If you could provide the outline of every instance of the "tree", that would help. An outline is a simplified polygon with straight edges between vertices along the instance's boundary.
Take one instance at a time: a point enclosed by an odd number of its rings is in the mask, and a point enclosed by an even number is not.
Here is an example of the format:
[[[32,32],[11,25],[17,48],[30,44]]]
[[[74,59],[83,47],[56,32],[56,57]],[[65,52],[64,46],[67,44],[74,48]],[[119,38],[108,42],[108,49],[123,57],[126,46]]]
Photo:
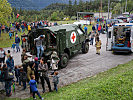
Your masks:
[[[61,20],[61,18],[59,16],[59,11],[55,11],[57,12],[53,12],[49,18],[48,19],[48,20],[55,21]]]
[[[68,8],[66,9],[68,9],[67,12],[69,16],[72,16],[73,15],[72,2],[73,1],[69,0]]]
[[[78,4],[77,6],[77,0],[74,1],[73,10],[74,10],[73,13],[74,11],[74,16],[78,15],[77,14],[78,9],[77,11]]]
[[[11,5],[6,1],[8,0],[0,0],[0,23],[3,24],[7,24],[8,19],[11,15],[12,10]]]
[[[85,11],[84,10],[84,2],[81,0],[79,2],[79,9],[77,9],[81,12]]]

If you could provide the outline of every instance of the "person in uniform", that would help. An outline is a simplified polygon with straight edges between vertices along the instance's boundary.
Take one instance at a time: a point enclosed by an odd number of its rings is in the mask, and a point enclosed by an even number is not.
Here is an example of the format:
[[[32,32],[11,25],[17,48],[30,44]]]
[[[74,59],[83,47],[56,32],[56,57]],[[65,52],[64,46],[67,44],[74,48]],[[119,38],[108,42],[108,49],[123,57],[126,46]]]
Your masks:
[[[57,70],[58,68],[58,64],[60,60],[60,58],[58,56],[56,51],[52,51],[54,52],[51,54],[51,66],[53,71]]]
[[[100,55],[101,43],[102,45],[101,41],[101,39],[100,41],[98,36],[97,39],[95,46],[96,46],[96,54]]]

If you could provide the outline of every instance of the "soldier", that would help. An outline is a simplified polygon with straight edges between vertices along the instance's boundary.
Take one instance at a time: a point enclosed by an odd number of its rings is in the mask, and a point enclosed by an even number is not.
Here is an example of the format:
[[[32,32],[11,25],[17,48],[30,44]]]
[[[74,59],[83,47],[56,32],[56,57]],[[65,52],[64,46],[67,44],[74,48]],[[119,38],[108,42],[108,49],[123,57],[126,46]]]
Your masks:
[[[27,68],[29,64],[30,60],[29,60],[27,55],[25,55],[24,58],[24,60],[22,64],[23,68],[23,69],[27,74]]]
[[[21,60],[22,64],[24,60],[24,56],[26,56],[26,51],[24,47],[23,50],[23,51],[21,55]]]
[[[97,39],[95,46],[96,46],[96,54],[100,55],[101,43],[102,45],[101,41],[101,39],[100,41],[98,36]]]
[[[36,41],[34,43],[36,44],[37,52],[37,56],[38,58],[42,57],[44,49],[42,45],[43,40],[44,42],[45,35],[41,35],[37,38],[33,40]],[[41,55],[40,52],[40,48],[41,50]],[[40,56],[39,57],[39,55],[40,55]]]
[[[58,56],[56,51],[52,51],[54,52],[51,54],[51,66],[53,71],[54,69],[54,71],[58,69],[58,64],[60,60]]]
[[[42,92],[44,93],[45,91],[45,81],[44,81],[45,79],[48,85],[49,91],[52,92],[50,82],[48,75],[48,67],[47,63],[44,63],[44,59],[42,58],[41,57],[40,63],[38,67],[38,71],[40,72],[40,77],[43,90]]]

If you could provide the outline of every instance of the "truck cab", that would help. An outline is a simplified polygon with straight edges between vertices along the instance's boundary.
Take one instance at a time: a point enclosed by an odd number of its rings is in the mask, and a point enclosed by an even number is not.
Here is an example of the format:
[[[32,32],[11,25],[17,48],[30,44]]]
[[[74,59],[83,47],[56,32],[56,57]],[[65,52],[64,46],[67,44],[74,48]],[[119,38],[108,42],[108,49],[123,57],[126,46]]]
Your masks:
[[[59,65],[62,67],[66,67],[68,63],[69,58],[70,58],[79,51],[82,50],[83,53],[87,53],[89,49],[89,40],[87,35],[79,26],[72,24],[66,24],[62,25],[49,27],[41,27],[37,29],[33,29],[29,34],[25,36],[21,36],[22,38],[22,47],[26,49],[28,53],[29,51],[31,55],[36,56],[37,52],[36,46],[34,42],[34,39],[39,37],[40,35],[44,35],[45,37],[44,42],[43,40],[43,45],[44,51],[43,56],[47,62],[50,58],[51,53],[54,51],[56,51],[60,59],[60,61]],[[23,41],[24,40],[26,41]]]

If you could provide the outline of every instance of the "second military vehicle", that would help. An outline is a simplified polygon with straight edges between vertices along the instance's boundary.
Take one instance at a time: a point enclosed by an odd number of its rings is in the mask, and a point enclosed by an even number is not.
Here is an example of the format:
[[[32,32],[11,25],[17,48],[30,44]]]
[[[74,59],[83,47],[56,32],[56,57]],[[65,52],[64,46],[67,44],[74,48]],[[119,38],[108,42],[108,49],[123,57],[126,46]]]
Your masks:
[[[73,24],[63,24],[65,25],[61,25],[49,27],[40,27],[36,29],[33,29],[28,35],[24,35],[20,38],[22,38],[22,46],[24,49],[25,47],[27,52],[29,51],[31,55],[35,55],[35,57],[37,53],[36,46],[34,43],[34,39],[39,37],[41,35],[45,36],[45,38],[43,42],[44,51],[44,55],[43,55],[46,60],[49,60],[51,55],[52,51],[56,51],[60,59],[60,61],[59,65],[62,67],[66,67],[68,63],[69,58],[70,58],[79,51],[82,50],[83,53],[87,53],[89,49],[89,42],[88,35],[83,31],[81,27]]]

